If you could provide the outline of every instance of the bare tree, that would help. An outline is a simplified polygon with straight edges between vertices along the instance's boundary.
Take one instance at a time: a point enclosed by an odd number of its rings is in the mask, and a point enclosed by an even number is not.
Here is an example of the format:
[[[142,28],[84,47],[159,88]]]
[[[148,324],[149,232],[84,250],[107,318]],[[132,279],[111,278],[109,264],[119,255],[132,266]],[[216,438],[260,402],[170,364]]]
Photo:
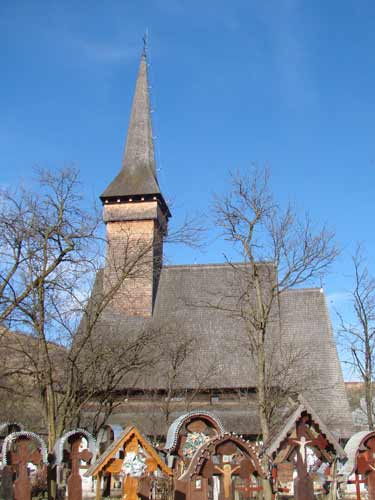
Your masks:
[[[85,409],[90,402],[96,401],[95,428],[103,424],[117,404],[116,396],[123,385],[151,361],[149,345],[155,332],[151,329],[119,324],[113,321],[113,311],[120,291],[122,304],[131,303],[135,281],[150,275],[150,266],[161,267],[161,254],[156,256],[152,249],[161,244],[125,228],[121,237],[121,254],[114,259],[109,245],[104,258],[104,242],[97,232],[100,217],[83,209],[77,172],[67,168],[54,174],[44,171],[40,173],[37,194],[24,189],[14,193],[3,192],[0,219],[0,253],[0,317],[7,335],[3,335],[2,348],[11,352],[11,369],[3,373],[3,378],[28,377],[27,387],[33,382],[35,390],[24,392],[38,396],[48,430],[48,442],[50,451],[65,428],[80,423]],[[194,228],[187,223],[182,228],[171,233],[171,242],[184,240],[189,243],[194,240]],[[24,334],[14,334],[10,343],[10,329],[19,331]],[[5,384],[9,390],[17,384]]]
[[[296,352],[293,346],[281,342],[275,347],[276,331],[280,328],[278,311],[280,296],[289,289],[321,279],[338,253],[333,240],[333,234],[325,227],[316,230],[307,214],[301,221],[290,203],[284,210],[277,204],[270,190],[268,169],[254,169],[250,174],[244,175],[237,173],[231,175],[231,188],[228,194],[215,198],[214,207],[215,221],[225,239],[233,244],[240,257],[240,264],[227,260],[233,271],[233,279],[226,292],[228,296],[218,299],[214,306],[239,319],[243,323],[245,334],[245,341],[257,373],[255,382],[257,390],[259,420],[263,442],[269,437],[273,419],[276,413],[301,386],[296,376],[299,371],[298,367],[306,356],[305,352]],[[271,499],[273,495],[269,481],[263,481],[264,498]]]
[[[276,358],[270,350],[270,337],[272,329],[277,328],[278,315],[277,311],[279,295],[291,288],[320,280],[338,253],[333,241],[333,234],[325,227],[316,230],[308,216],[300,220],[290,204],[283,210],[275,201],[269,187],[269,173],[267,169],[261,170],[254,169],[249,175],[237,173],[231,176],[231,189],[228,195],[215,197],[214,208],[216,225],[221,229],[224,237],[236,247],[240,256],[240,264],[234,263],[227,259],[233,270],[232,302],[217,299],[216,306],[241,319],[244,324],[249,350],[257,370],[257,390],[260,425],[263,439],[268,439],[272,418],[278,405],[289,396],[289,389],[292,389],[297,359],[303,359],[305,353],[291,353],[290,357],[280,356]],[[278,382],[284,377],[285,384]]]
[[[53,447],[56,437],[56,393],[55,389],[56,369],[56,358],[65,356],[64,351],[56,346],[63,346],[64,342],[59,338],[53,327],[52,304],[55,297],[60,294],[62,289],[72,282],[73,275],[90,267],[91,242],[95,241],[98,218],[90,214],[80,206],[82,200],[78,192],[78,174],[72,169],[63,169],[54,174],[45,170],[39,172],[37,193],[21,187],[17,192],[5,191],[1,192],[0,225],[0,277],[0,319],[6,328],[16,328],[28,334],[30,342],[25,342],[26,337],[15,336],[9,347],[25,364],[18,367],[21,371],[26,369],[34,378],[42,404],[46,422],[48,426],[49,448]]]
[[[354,285],[353,289],[350,293],[351,311],[353,315],[353,321],[347,321],[339,311],[338,316],[340,321],[339,334],[344,341],[344,345],[350,352],[351,360],[345,362],[350,364],[354,370],[356,374],[360,376],[364,384],[364,396],[365,402],[367,423],[370,431],[374,429],[374,407],[373,403],[374,391],[373,385],[374,381],[375,341],[375,278],[370,274],[361,244],[357,246],[356,251],[352,258],[354,273]]]
[[[40,172],[37,195],[22,188],[19,193],[3,192],[0,221],[4,229],[0,237],[1,258],[0,311],[4,326],[3,345],[13,359],[10,370],[2,375],[15,381],[17,377],[27,378],[26,388],[33,381],[35,390],[30,393],[38,395],[48,430],[48,442],[50,451],[66,427],[79,421],[82,410],[90,399],[103,393],[103,386],[113,392],[126,373],[139,367],[144,361],[140,361],[142,348],[145,344],[145,335],[138,332],[126,336],[120,345],[107,336],[105,345],[97,335],[96,329],[110,303],[123,283],[141,272],[140,268],[146,266],[149,249],[141,245],[134,251],[134,239],[128,241],[129,250],[124,259],[121,269],[117,269],[116,279],[91,294],[93,283],[101,274],[103,241],[97,234],[99,217],[82,209],[77,172],[67,168],[56,173]],[[122,350],[123,355],[117,366],[107,359]],[[10,328],[19,330],[23,335],[14,333],[10,342]]]
[[[18,423],[26,424],[28,429],[39,432],[44,428],[43,422],[42,411],[31,368],[23,351],[30,352],[30,337],[20,333],[10,332],[3,328],[0,337],[0,356],[2,361],[0,368],[0,396],[2,401],[1,414],[1,421],[20,422]],[[26,344],[29,346],[26,351]]]
[[[65,169],[53,174],[47,171],[39,171],[38,194],[21,186],[17,191],[3,190],[0,194],[0,323],[11,319],[12,313],[28,299],[41,283],[57,273],[57,269],[68,264],[74,264],[85,259],[86,244],[94,236],[98,221],[93,215],[80,208],[81,196],[78,195],[78,173],[71,169]]]

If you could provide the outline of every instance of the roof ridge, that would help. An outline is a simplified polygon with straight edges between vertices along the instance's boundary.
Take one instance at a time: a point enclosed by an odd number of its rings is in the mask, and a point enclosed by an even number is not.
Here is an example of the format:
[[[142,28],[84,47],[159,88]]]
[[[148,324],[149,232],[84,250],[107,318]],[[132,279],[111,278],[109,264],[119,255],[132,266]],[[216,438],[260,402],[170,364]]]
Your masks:
[[[163,269],[187,268],[200,268],[204,267],[209,268],[230,267],[235,266],[241,266],[246,267],[251,265],[251,263],[237,262],[225,262],[223,263],[211,263],[189,264],[179,264],[163,265]],[[273,261],[261,261],[256,263],[258,265],[274,265]]]
[[[313,291],[317,291],[323,294],[324,294],[324,289],[321,287],[306,287],[304,288],[290,288],[282,291],[281,294],[292,292],[296,292]]]

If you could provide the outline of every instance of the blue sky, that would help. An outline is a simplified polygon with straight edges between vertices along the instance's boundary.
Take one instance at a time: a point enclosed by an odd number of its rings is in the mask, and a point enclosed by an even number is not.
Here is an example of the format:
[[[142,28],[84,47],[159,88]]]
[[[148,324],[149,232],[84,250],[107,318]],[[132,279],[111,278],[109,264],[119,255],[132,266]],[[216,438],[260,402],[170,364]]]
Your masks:
[[[225,191],[228,169],[245,169],[253,162],[270,165],[274,192],[282,202],[291,198],[302,212],[308,210],[316,221],[325,222],[335,229],[342,254],[324,285],[331,306],[343,307],[345,294],[350,285],[350,255],[357,241],[364,241],[370,260],[375,258],[374,213],[375,158],[374,128],[375,112],[375,3],[371,1],[276,0],[272,1],[183,0],[29,1],[0,1],[1,88],[0,110],[1,185],[12,185],[31,177],[33,166],[56,167],[73,164],[80,169],[85,195],[96,198],[119,170],[144,30],[149,29],[150,78],[160,183],[166,198],[170,200],[175,221],[180,220],[187,211],[208,213],[213,192]],[[173,263],[221,262],[224,247],[217,241],[203,252],[175,249],[168,254]]]

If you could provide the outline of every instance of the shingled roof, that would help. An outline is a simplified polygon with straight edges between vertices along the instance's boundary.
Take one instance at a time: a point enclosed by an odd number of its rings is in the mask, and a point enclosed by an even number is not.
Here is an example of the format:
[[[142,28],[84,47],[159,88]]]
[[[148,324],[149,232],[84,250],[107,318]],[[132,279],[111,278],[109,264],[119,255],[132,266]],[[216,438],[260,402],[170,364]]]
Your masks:
[[[159,360],[150,373],[146,373],[131,384],[145,391],[165,388],[167,384],[168,349],[171,343],[191,339],[194,347],[186,356],[174,381],[175,385],[187,389],[240,389],[256,386],[256,369],[251,358],[243,320],[227,311],[235,296],[231,286],[238,280],[232,265],[226,264],[208,265],[167,266],[162,269],[152,318],[129,317],[108,311],[103,318],[101,328],[106,335],[112,327],[122,336],[135,329],[143,329],[149,325],[158,325],[161,332],[159,343],[160,353]],[[351,416],[324,295],[320,288],[288,290],[281,294],[270,323],[268,353],[277,359],[289,352],[302,353],[294,366],[295,380],[303,385],[302,392],[319,414],[328,427],[340,436],[349,436],[352,430]],[[218,414],[227,429],[232,429],[233,418],[252,419],[252,431],[256,432],[257,419],[253,411],[237,408],[227,409],[223,407]],[[271,264],[264,264],[264,269],[271,273],[275,270]]]

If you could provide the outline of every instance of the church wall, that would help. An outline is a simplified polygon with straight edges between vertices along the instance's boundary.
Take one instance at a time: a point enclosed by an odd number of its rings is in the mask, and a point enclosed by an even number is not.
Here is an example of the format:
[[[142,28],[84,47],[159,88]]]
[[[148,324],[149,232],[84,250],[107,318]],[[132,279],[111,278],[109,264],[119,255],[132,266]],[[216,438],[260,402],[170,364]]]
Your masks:
[[[103,219],[105,223],[120,221],[132,221],[141,220],[162,219],[162,214],[157,202],[158,201],[142,201],[144,202],[109,204],[104,206],[103,213]]]

